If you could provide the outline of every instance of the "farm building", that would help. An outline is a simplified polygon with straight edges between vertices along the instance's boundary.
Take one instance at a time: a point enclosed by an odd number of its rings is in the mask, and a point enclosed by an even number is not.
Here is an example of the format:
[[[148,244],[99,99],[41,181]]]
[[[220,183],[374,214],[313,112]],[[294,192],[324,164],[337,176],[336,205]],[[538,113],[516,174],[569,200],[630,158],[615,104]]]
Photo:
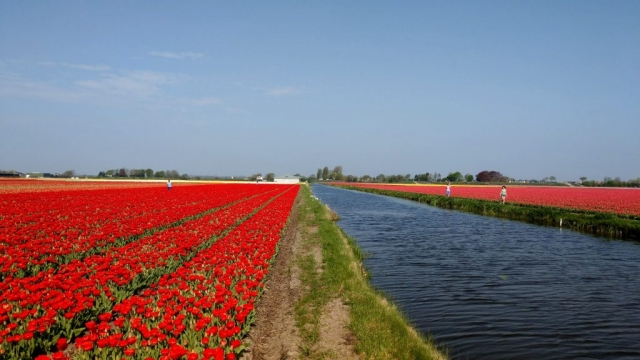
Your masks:
[[[300,182],[300,180],[299,176],[292,176],[287,174],[287,175],[282,176],[278,176],[274,177],[274,182],[277,183],[285,183],[292,184],[296,183],[296,184]]]

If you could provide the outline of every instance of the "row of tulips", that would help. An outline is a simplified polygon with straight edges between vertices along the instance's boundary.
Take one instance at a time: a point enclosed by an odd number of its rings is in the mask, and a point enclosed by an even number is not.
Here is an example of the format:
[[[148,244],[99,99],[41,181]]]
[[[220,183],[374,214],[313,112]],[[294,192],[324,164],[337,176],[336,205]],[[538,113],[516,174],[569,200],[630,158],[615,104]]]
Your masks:
[[[634,188],[591,188],[569,187],[535,186],[522,186],[508,186],[507,193],[507,202],[538,206],[545,206],[584,211],[609,213],[640,217],[640,189]],[[452,185],[450,196],[493,201],[500,201],[501,186]],[[438,186],[428,185],[400,185],[357,183],[337,183],[341,185],[406,192],[446,196],[445,185]]]
[[[160,228],[175,225],[184,219],[243,198],[255,195],[266,190],[255,186],[241,185],[223,185],[219,186],[190,186],[187,191],[174,190],[170,193],[165,189],[156,187],[135,189],[68,191],[64,192],[7,194],[0,195],[3,227],[0,227],[0,279],[8,276],[25,277],[108,249],[113,246],[121,246],[141,236],[146,235]]]
[[[74,351],[64,351],[67,347],[67,342],[63,340],[55,353],[38,357],[37,360],[74,358],[81,359],[114,359],[118,358],[174,360],[179,359],[235,359],[245,346],[242,339],[249,329],[254,312],[254,303],[261,292],[269,266],[276,252],[277,245],[299,188],[295,187],[273,201],[231,232],[172,273],[166,275],[139,294],[128,298],[116,305],[113,310],[99,315],[97,321],[86,322],[87,333],[76,339]]]
[[[95,318],[98,313],[108,311],[119,301],[155,281],[162,275],[172,272],[185,261],[214,242],[215,238],[241,221],[278,193],[272,188],[262,194],[170,229],[158,232],[126,245],[64,265],[55,271],[51,269],[27,278],[6,278],[0,285],[0,292],[7,295],[0,298],[0,350],[13,355],[51,350],[60,337],[68,339],[78,335],[83,330],[82,326],[87,320]]]

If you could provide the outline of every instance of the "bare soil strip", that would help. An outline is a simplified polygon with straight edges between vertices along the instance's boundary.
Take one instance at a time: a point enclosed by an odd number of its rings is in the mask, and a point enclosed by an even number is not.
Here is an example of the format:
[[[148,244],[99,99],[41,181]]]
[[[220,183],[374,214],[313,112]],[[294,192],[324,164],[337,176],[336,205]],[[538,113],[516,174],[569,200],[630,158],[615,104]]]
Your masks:
[[[355,337],[348,327],[350,319],[349,309],[341,298],[336,298],[322,308],[319,327],[320,339],[312,349],[305,349],[295,321],[295,305],[309,289],[305,288],[300,279],[301,271],[297,264],[299,259],[311,255],[315,259],[317,273],[321,274],[323,270],[322,251],[321,247],[304,241],[304,237],[316,232],[318,228],[304,228],[298,217],[298,207],[302,201],[307,201],[303,196],[299,196],[292,210],[290,221],[285,235],[281,241],[276,259],[272,265],[264,291],[256,308],[255,322],[249,334],[249,346],[241,358],[245,360],[276,360],[310,358],[335,359],[359,359],[354,350]]]

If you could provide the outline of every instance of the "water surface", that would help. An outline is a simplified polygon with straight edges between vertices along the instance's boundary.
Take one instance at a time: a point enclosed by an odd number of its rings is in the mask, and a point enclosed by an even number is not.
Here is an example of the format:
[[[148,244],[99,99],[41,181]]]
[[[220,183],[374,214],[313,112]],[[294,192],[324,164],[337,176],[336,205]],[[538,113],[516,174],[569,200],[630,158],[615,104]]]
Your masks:
[[[372,276],[372,283],[397,302],[420,331],[433,334],[437,342],[447,345],[452,359],[640,359],[640,245],[634,242],[614,241],[554,228],[442,209],[400,199],[318,185],[313,185],[314,194],[341,216],[340,226],[371,256],[364,261]]]

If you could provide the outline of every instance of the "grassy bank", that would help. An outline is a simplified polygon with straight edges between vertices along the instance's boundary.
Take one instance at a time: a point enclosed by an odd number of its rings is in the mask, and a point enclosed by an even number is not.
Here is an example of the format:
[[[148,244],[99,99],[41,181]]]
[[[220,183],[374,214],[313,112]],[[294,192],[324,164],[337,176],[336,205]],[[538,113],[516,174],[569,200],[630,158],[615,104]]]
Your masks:
[[[320,337],[319,325],[323,307],[336,299],[340,299],[349,309],[349,328],[355,337],[355,349],[361,359],[446,359],[444,355],[437,350],[434,344],[415,331],[400,311],[383,296],[371,287],[362,264],[362,256],[358,247],[334,222],[329,209],[311,196],[311,191],[308,186],[301,186],[303,200],[298,209],[299,224],[302,228],[303,247],[321,249],[321,264],[318,263],[318,257],[308,254],[295,260],[301,272],[300,276],[303,286],[308,289],[296,305],[296,321],[303,340],[302,351],[305,358],[325,358],[336,357],[325,353],[314,353],[313,350]]]
[[[640,240],[640,220],[636,218],[625,218],[612,214],[527,205],[508,203],[504,205],[496,201],[492,201],[434,195],[386,190],[372,189],[358,187],[340,186],[343,188],[411,200],[443,208],[459,210],[477,214],[486,215],[550,226],[559,226],[562,219],[562,227],[577,231],[615,238],[634,240]]]

